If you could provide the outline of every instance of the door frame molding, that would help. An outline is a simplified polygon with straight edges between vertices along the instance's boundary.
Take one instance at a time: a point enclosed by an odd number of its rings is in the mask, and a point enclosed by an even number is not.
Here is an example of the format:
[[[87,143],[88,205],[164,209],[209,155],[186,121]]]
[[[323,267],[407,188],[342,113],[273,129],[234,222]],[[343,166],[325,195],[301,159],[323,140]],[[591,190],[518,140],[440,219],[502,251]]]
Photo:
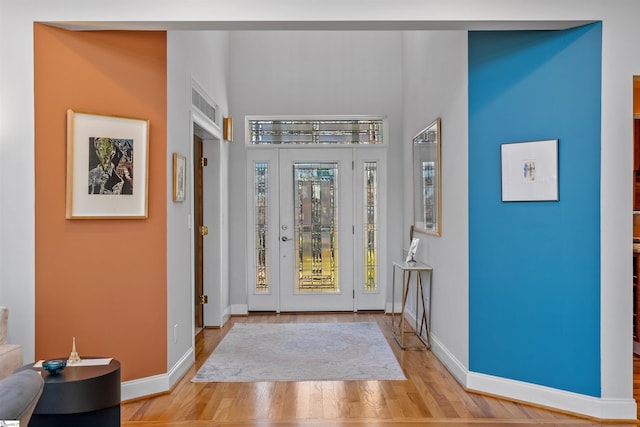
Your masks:
[[[194,227],[196,211],[195,200],[195,177],[192,170],[188,175],[188,181],[190,185],[191,192],[188,221],[188,228],[190,231],[190,256],[191,262],[190,270],[191,276],[190,280],[191,300],[191,328],[192,348],[195,348],[195,334],[196,329],[195,320],[196,312],[195,308],[196,288],[196,269],[195,265],[197,256],[195,249],[196,242],[193,228]],[[192,105],[190,111],[190,133],[189,156],[186,163],[192,165],[197,154],[194,151],[194,138],[199,137],[205,145],[206,141],[218,140],[222,141],[222,133],[220,128],[206,116]],[[203,186],[203,197],[206,192],[206,186]],[[206,292],[206,283],[203,283],[204,292]],[[206,326],[205,322],[202,326]]]
[[[373,160],[379,162],[380,172],[378,178],[382,193],[379,202],[379,222],[384,225],[379,228],[378,242],[379,260],[378,269],[379,285],[378,298],[383,302],[372,301],[371,295],[358,295],[359,286],[355,284],[356,296],[354,303],[354,311],[372,309],[387,310],[387,265],[386,234],[388,221],[387,214],[387,158],[389,143],[388,121],[386,116],[316,116],[312,115],[292,116],[273,116],[251,115],[245,117],[245,163],[246,223],[245,256],[246,264],[245,284],[247,311],[274,311],[279,313],[281,309],[278,288],[270,288],[271,299],[268,304],[255,304],[255,300],[251,301],[254,292],[255,260],[255,235],[253,228],[255,221],[254,199],[255,195],[254,174],[256,161],[263,161],[279,167],[279,150],[332,148],[337,149],[354,149],[354,162]],[[249,143],[249,120],[283,119],[283,118],[318,120],[337,118],[346,119],[383,119],[383,143],[374,145],[337,144],[333,145],[301,144],[275,144],[253,145]],[[271,252],[268,264],[271,283],[278,283],[279,268],[273,266],[273,262],[280,260],[278,235],[271,234],[268,238]],[[269,177],[270,192],[279,191],[279,174],[271,171]],[[272,202],[269,211],[271,220],[277,220],[278,211],[273,212],[274,206],[279,205]],[[360,277],[354,264],[354,279]],[[358,245],[358,230],[354,238],[354,245]],[[358,176],[354,176],[355,185],[361,181]],[[355,175],[359,174],[359,167],[355,168]],[[354,263],[359,259],[354,253]],[[354,209],[355,216],[361,209]],[[354,246],[354,251],[358,251],[358,246]]]

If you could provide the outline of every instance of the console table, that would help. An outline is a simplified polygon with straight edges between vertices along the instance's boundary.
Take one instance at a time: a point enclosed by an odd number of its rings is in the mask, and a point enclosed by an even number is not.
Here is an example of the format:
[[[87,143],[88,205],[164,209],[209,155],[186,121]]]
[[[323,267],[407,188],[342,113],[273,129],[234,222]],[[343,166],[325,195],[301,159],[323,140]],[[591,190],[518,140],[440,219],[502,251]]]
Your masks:
[[[121,396],[120,365],[119,361],[112,359],[108,365],[90,366],[67,366],[59,375],[50,375],[42,368],[36,368],[31,364],[26,365],[18,370],[32,369],[40,372],[44,380],[44,388],[30,421],[29,427],[63,427],[75,426],[120,427],[120,406]]]
[[[420,350],[430,348],[430,334],[428,318],[428,312],[430,316],[432,280],[433,267],[419,262],[412,263],[400,262],[393,262],[392,297],[392,304],[391,323],[392,335],[400,347],[404,350]],[[409,329],[405,315],[410,286],[415,275],[415,324],[413,330]],[[402,273],[402,303],[399,324],[397,329],[395,325],[395,291],[396,271],[398,268]],[[429,275],[429,298],[428,311],[425,302],[425,292],[422,277],[423,273]],[[405,336],[417,337],[418,345],[411,345],[405,341]],[[422,336],[426,335],[426,339]]]

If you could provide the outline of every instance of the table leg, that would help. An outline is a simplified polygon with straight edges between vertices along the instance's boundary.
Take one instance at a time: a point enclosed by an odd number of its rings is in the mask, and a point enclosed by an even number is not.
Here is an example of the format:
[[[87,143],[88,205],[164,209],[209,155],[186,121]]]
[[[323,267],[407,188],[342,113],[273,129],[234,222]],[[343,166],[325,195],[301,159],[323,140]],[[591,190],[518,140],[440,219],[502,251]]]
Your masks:
[[[427,314],[426,305],[424,299],[424,285],[421,278],[419,281],[422,308],[422,312],[419,336],[421,339],[423,328],[426,336],[426,340],[425,344],[427,348],[430,348],[430,338],[429,323],[427,318]],[[429,283],[431,280],[429,278]]]
[[[409,288],[411,277],[412,272],[410,271],[406,272],[406,270],[403,274],[403,280],[406,284],[406,288],[405,288],[403,293],[401,313],[400,326],[400,334],[401,346],[404,350],[405,346],[404,340],[406,326],[405,325],[406,321],[405,317],[406,303],[408,298]],[[404,276],[406,276],[406,283],[404,277]]]
[[[395,284],[396,268],[395,263],[392,268],[392,297],[391,318],[391,326],[392,332],[394,331],[394,327],[395,305]]]

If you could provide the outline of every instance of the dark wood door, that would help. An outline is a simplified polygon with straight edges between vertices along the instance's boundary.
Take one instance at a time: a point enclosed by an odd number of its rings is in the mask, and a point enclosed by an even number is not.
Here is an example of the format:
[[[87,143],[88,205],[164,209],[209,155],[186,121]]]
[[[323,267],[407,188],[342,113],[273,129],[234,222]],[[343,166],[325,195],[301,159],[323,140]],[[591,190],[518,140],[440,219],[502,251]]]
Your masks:
[[[640,119],[634,119],[634,185],[633,210],[636,211],[640,211]]]
[[[195,294],[196,328],[203,328],[203,305],[202,296],[204,295],[203,288],[203,235],[201,231],[204,225],[203,212],[203,175],[202,171],[203,147],[203,141],[194,135],[194,151],[196,154],[194,157],[194,176],[195,218],[195,225],[194,229],[196,246],[195,251],[196,257],[196,264],[195,269],[196,273]]]

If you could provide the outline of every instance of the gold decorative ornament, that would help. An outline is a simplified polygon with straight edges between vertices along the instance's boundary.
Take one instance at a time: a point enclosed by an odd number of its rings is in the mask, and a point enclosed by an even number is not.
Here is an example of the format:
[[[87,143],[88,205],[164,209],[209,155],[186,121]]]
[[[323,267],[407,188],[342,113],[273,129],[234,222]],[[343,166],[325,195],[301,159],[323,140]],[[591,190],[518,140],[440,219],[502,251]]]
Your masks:
[[[73,338],[72,348],[67,364],[72,364],[77,363],[81,361],[81,359],[76,350],[75,335]]]

